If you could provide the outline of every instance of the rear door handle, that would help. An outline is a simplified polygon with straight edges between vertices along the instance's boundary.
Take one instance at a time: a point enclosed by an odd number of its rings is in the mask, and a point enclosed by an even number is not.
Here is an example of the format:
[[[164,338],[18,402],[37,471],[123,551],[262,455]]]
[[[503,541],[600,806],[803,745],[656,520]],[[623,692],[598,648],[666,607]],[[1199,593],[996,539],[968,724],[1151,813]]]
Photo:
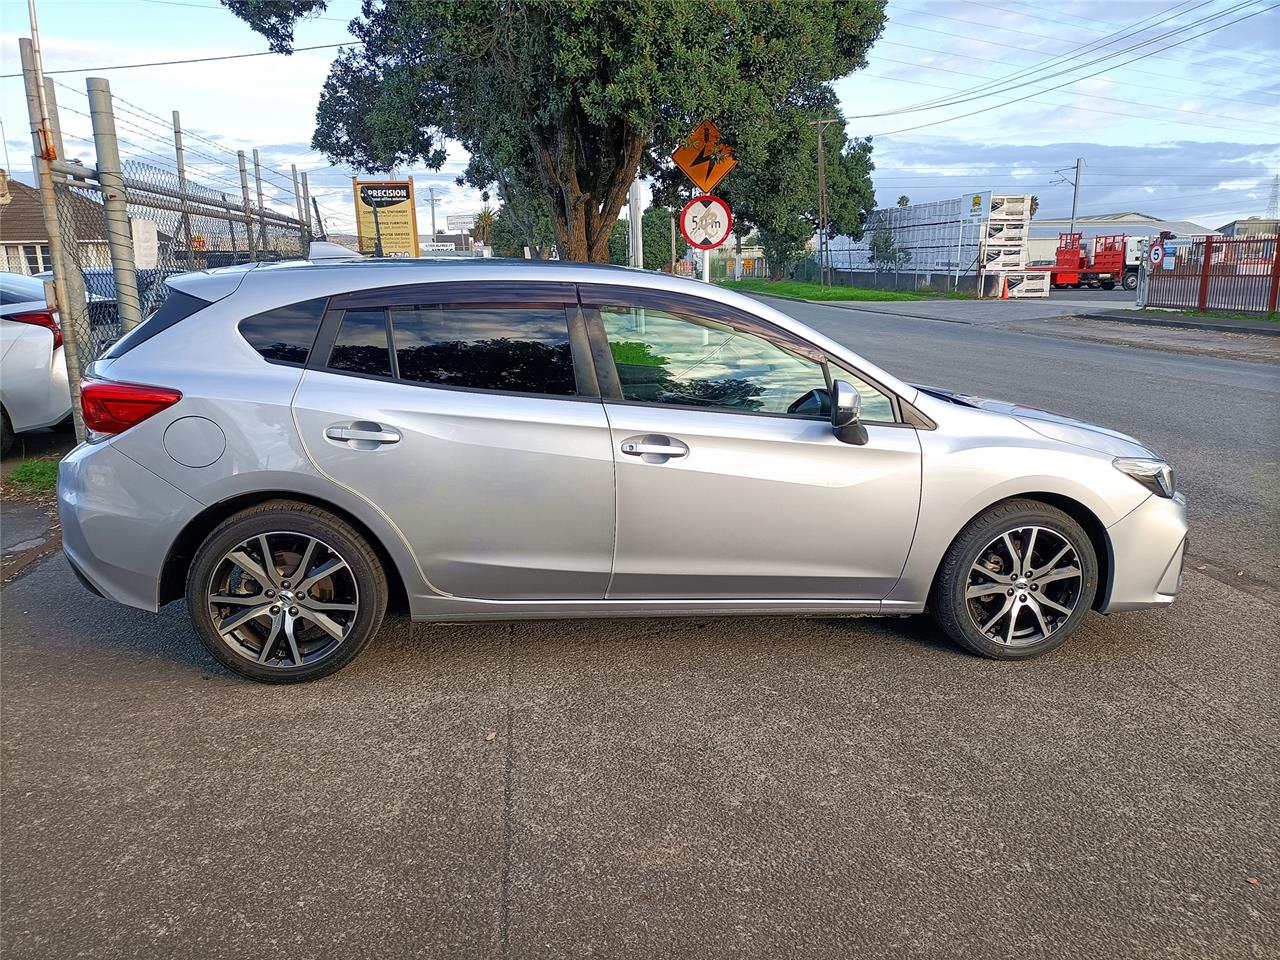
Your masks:
[[[326,429],[325,434],[329,439],[347,443],[355,449],[375,449],[381,445],[397,443],[401,438],[400,433],[394,430],[384,429],[380,424],[364,421],[359,421],[345,425],[332,425]]]
[[[625,439],[620,446],[621,452],[626,455],[638,457],[648,463],[663,463],[672,458],[686,457],[689,452],[688,446],[676,439],[660,435],[643,435]]]

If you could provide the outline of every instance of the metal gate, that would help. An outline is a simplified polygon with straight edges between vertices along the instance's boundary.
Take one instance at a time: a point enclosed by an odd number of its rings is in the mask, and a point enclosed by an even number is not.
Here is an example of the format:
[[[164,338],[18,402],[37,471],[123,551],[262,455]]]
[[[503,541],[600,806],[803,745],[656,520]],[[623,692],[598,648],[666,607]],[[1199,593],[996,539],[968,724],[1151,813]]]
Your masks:
[[[1204,237],[1166,248],[1165,261],[1158,267],[1151,267],[1148,272],[1145,304],[1154,307],[1250,312],[1275,312],[1280,291],[1280,259],[1277,255],[1277,237],[1268,236],[1244,238]]]

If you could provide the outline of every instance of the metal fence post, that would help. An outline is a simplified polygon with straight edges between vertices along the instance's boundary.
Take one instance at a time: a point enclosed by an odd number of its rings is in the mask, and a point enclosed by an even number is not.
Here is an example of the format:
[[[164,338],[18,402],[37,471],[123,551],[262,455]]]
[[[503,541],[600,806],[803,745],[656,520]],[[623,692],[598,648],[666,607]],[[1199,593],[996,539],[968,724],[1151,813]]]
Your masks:
[[[259,150],[256,147],[252,150],[259,225],[259,250],[265,254],[268,246],[267,241],[267,227],[265,215],[264,193]]]
[[[258,259],[253,227],[253,221],[248,182],[245,152],[241,150],[237,152],[247,238],[247,242],[250,260],[254,261]]]
[[[175,154],[181,206],[182,210],[181,217],[182,228],[185,235],[187,254],[187,264],[188,268],[194,268],[194,250],[190,215],[187,199],[187,182],[185,164],[185,156],[179,111],[174,110],[172,114]]]
[[[45,107],[41,104],[41,82],[39,60],[33,40],[20,37],[19,46],[34,150],[33,165],[38,177],[43,216],[49,239],[51,266],[54,276],[55,304],[60,314],[63,340],[63,356],[67,367],[72,413],[77,439],[82,442],[86,436],[80,403],[81,368],[78,347],[78,319],[83,312],[87,320],[87,304],[83,276],[71,252],[76,242],[73,223],[65,231],[61,228],[50,154],[56,149],[51,141],[46,141]]]
[[[141,321],[141,305],[137,286],[132,234],[115,125],[109,81],[104,78],[88,78],[86,82],[97,158],[98,179],[103,199],[103,210],[114,277],[117,309],[122,328],[126,333]]]
[[[305,214],[303,220],[308,240],[315,235],[313,230],[311,216],[311,206],[309,186],[307,172],[301,173],[302,189],[302,195]]]
[[[1210,236],[1204,237],[1202,267],[1198,297],[1198,310],[1204,313],[1207,309],[1208,293],[1212,259],[1214,237]]]
[[[1273,237],[1270,242],[1271,252],[1271,265],[1270,284],[1267,305],[1267,311],[1273,313],[1277,311],[1280,298],[1280,237]]]
[[[307,248],[308,242],[305,213],[297,168],[296,164],[291,164],[291,171],[294,197],[297,210],[297,216],[300,226],[300,255],[305,258],[308,254]]]

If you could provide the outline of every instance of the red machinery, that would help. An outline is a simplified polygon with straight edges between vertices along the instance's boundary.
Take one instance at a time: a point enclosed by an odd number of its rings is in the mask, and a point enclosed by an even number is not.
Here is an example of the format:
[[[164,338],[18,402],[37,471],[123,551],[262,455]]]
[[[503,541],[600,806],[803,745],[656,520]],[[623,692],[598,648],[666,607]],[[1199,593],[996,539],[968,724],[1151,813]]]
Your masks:
[[[1082,243],[1082,233],[1060,233],[1054,267],[1042,268],[1050,272],[1050,282],[1053,287],[1100,287],[1104,289],[1112,289],[1124,280],[1126,267],[1127,235],[1095,236],[1091,253],[1086,251]]]

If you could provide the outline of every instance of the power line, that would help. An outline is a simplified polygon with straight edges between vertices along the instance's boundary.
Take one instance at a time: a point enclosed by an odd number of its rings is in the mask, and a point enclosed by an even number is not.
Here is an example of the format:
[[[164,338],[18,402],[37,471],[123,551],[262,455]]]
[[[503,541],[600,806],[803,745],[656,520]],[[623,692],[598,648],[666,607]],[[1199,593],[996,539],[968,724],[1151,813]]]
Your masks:
[[[1254,0],[1243,0],[1232,7],[1161,35],[1106,54],[1087,62],[1071,65],[1051,73],[1034,76],[1041,68],[1026,68],[1020,83],[979,92],[986,86],[1003,83],[1018,76],[1017,74],[963,91],[958,91],[961,95],[949,98],[943,98],[869,115],[854,115],[848,119],[867,119],[899,115],[961,104],[1013,91],[1031,81],[1047,80],[1096,65],[1104,61],[1177,34],[1240,10],[1249,5]],[[1125,62],[1132,63],[1240,21],[1236,20],[1183,39]],[[1076,78],[1071,83],[1080,82],[1123,65],[1112,64],[1092,74]],[[1046,68],[1054,63],[1051,59],[1041,66]],[[1271,8],[1266,8],[1248,16],[1254,16]],[[1049,92],[1042,88],[1034,93]],[[1053,90],[1069,83],[1048,89]]]
[[[953,121],[1015,104],[1032,98],[1037,94],[1033,93],[1012,100],[959,115],[892,131],[882,132],[875,135],[880,136],[894,135]],[[1200,33],[1174,42],[1161,49],[1167,49],[1201,37],[1252,18],[1276,8],[1279,4],[1274,4],[1234,20],[1218,25]],[[1088,75],[1070,80],[1051,88],[1053,90],[1072,85],[1116,67],[1112,66]],[[1132,63],[1144,59],[1152,54],[1147,52],[1124,63]],[[1048,91],[1036,91],[1040,93]]]
[[[281,55],[273,51],[266,51],[167,61],[148,62],[81,68],[42,71],[47,75],[95,73],[118,70],[205,63],[266,56]],[[363,41],[354,40],[341,43],[325,44],[293,48],[292,53],[344,47],[353,47],[363,45]],[[22,73],[0,74],[0,79],[21,77]]]

